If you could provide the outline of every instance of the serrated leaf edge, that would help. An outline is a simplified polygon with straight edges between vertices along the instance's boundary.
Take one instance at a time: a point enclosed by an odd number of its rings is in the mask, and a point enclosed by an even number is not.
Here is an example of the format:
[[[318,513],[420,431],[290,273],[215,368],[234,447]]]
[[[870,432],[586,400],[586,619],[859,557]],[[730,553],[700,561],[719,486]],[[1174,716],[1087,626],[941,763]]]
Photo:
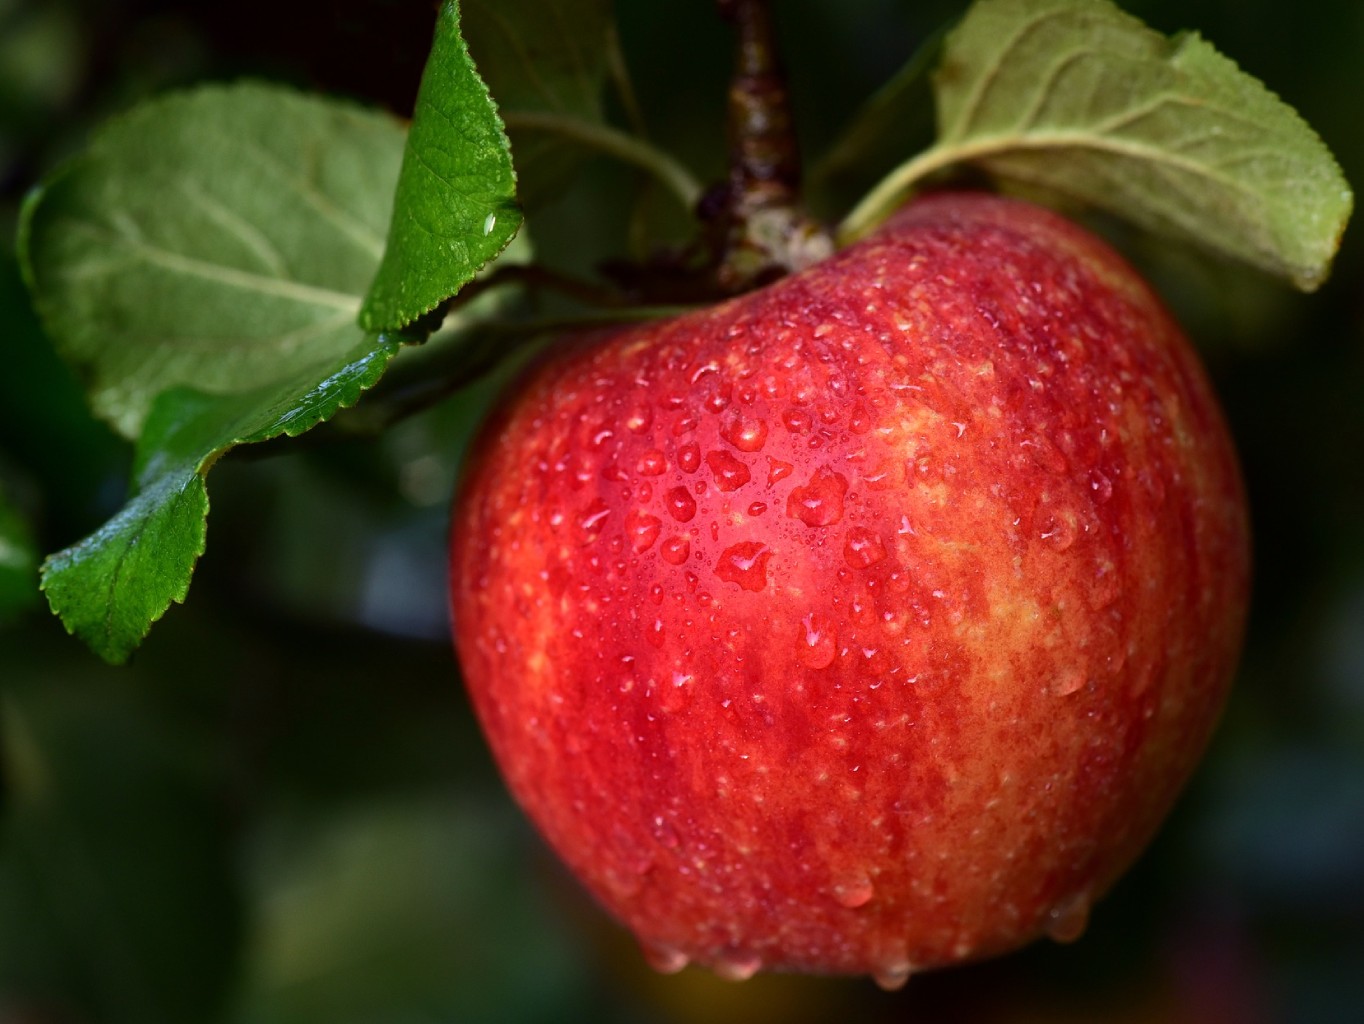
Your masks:
[[[39,589],[48,597],[49,606],[70,635],[78,637],[109,664],[123,665],[173,604],[185,603],[196,565],[207,549],[207,523],[210,507],[206,475],[222,456],[239,445],[264,442],[281,436],[295,437],[344,409],[353,407],[363,394],[376,384],[401,346],[396,340],[380,335],[373,349],[339,368],[292,404],[297,407],[361,365],[378,361],[383,365],[366,367],[360,372],[372,375],[348,401],[341,399],[327,415],[314,415],[292,423],[287,412],[260,431],[237,433],[231,440],[202,455],[192,472],[181,479],[180,491],[192,486],[202,499],[202,512],[195,517],[193,528],[196,539],[183,581],[173,588],[169,598],[153,612],[130,643],[116,642],[112,623],[114,605],[112,595],[116,592],[127,550],[119,555],[114,572],[109,575],[104,605],[107,610],[103,625],[93,631],[75,622],[54,601],[49,589],[52,574],[63,565],[77,564],[88,550],[92,554],[103,540],[118,532],[118,523],[140,506],[150,506],[145,521],[162,499],[162,490],[139,488],[113,517],[86,538],[45,558],[39,570]],[[157,401],[181,391],[214,397],[188,389],[172,389],[158,395]],[[146,528],[140,525],[125,548],[130,549]],[[142,467],[141,477],[155,476],[149,467]],[[175,485],[172,477],[162,487]]]

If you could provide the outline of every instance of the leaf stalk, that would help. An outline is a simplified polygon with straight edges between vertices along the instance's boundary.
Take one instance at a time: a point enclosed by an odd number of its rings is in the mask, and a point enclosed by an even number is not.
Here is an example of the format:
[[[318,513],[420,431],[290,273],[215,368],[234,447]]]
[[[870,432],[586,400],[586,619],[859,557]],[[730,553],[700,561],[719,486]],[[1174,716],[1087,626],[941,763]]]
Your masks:
[[[559,135],[641,168],[651,174],[672,193],[686,210],[694,210],[704,190],[700,181],[678,160],[645,139],[607,125],[574,117],[545,112],[508,112],[504,114],[505,126],[512,131],[539,131]]]

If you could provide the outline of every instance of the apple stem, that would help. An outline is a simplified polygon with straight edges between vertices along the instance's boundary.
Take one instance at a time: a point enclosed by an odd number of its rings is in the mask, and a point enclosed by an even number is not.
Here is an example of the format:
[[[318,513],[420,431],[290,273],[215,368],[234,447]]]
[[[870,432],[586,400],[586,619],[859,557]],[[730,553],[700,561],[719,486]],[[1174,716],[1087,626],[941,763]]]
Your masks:
[[[720,12],[735,25],[737,37],[736,64],[728,95],[731,157],[728,188],[738,212],[745,212],[773,206],[789,206],[797,204],[801,171],[788,88],[779,55],[768,0],[720,0]]]
[[[800,195],[800,160],[786,79],[778,51],[769,0],[718,0],[720,13],[735,26],[737,38],[736,66],[729,90],[730,161],[728,179],[702,198],[699,213],[711,223],[719,253],[716,276],[723,292],[741,292],[825,258],[833,249],[832,235],[805,212]]]

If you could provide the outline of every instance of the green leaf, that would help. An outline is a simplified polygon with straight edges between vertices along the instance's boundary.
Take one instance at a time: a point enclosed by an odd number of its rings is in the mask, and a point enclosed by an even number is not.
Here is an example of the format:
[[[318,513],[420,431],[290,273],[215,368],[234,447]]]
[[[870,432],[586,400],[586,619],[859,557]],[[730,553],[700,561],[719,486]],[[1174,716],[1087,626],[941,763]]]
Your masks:
[[[4,624],[25,608],[32,604],[37,592],[36,588],[38,559],[33,539],[27,524],[0,489],[0,624]]]
[[[610,6],[603,0],[462,0],[463,31],[472,56],[496,103],[511,139],[520,203],[529,210],[561,195],[582,157],[582,146],[573,142],[575,134],[601,127],[603,120],[602,95],[608,74],[612,24]]]
[[[361,311],[361,325],[372,331],[396,330],[406,327],[456,293],[506,247],[523,222],[515,201],[516,187],[508,140],[486,87],[476,71],[460,32],[458,4],[447,1],[441,8],[433,47],[425,68],[399,176],[386,249]]]
[[[214,395],[186,388],[168,392],[155,401],[138,445],[134,469],[135,493],[121,512],[95,534],[50,558],[43,568],[43,588],[53,609],[70,630],[109,662],[123,663],[173,601],[184,601],[193,567],[204,549],[208,500],[204,477],[217,458],[234,445],[266,440],[281,435],[296,436],[354,401],[379,378],[399,346],[396,341],[365,338],[336,364],[310,366],[266,387],[231,395]]]
[[[36,306],[61,355],[86,379],[93,408],[126,436],[135,438],[154,397],[170,387],[192,386],[211,393],[232,393],[291,378],[301,369],[332,364],[360,335],[354,321],[381,254],[402,151],[403,127],[385,115],[263,84],[197,89],[148,103],[106,126],[86,150],[24,204],[19,251]]]
[[[258,83],[201,89],[155,101],[108,125],[92,145],[24,205],[19,248],[34,301],[63,356],[88,378],[94,406],[137,442],[132,494],[124,509],[96,533],[48,559],[42,570],[42,589],[65,625],[109,661],[123,662],[173,601],[184,600],[195,562],[204,549],[208,503],[204,475],[233,445],[300,433],[352,402],[376,381],[397,349],[398,340],[365,334],[355,323],[364,290],[378,266],[404,140],[401,125],[384,115]]]
[[[844,233],[859,235],[897,203],[914,183],[947,166],[970,163],[1005,181],[1107,209],[1147,229],[1204,246],[1289,279],[1307,291],[1326,277],[1354,200],[1331,152],[1297,113],[1194,33],[1163,37],[1105,0],[979,0],[949,37],[935,81],[940,138],[933,148],[893,172],[846,218]]]

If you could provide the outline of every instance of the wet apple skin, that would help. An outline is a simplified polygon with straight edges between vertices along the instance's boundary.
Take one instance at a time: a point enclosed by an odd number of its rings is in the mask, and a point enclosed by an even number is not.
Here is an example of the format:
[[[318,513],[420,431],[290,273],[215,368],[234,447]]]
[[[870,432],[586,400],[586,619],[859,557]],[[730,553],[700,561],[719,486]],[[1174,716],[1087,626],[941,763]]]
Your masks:
[[[476,711],[511,792],[572,871],[665,970],[693,960],[738,978],[762,968],[873,975],[893,985],[909,972],[1002,953],[1049,931],[1065,939],[1150,840],[1204,751],[1236,668],[1249,588],[1248,523],[1234,449],[1205,375],[1183,334],[1139,277],[1103,243],[1059,216],[1025,203],[977,193],[947,193],[916,200],[871,237],[767,288],[694,314],[566,340],[533,366],[486,426],[459,493],[452,527],[451,596],[456,649]]]

